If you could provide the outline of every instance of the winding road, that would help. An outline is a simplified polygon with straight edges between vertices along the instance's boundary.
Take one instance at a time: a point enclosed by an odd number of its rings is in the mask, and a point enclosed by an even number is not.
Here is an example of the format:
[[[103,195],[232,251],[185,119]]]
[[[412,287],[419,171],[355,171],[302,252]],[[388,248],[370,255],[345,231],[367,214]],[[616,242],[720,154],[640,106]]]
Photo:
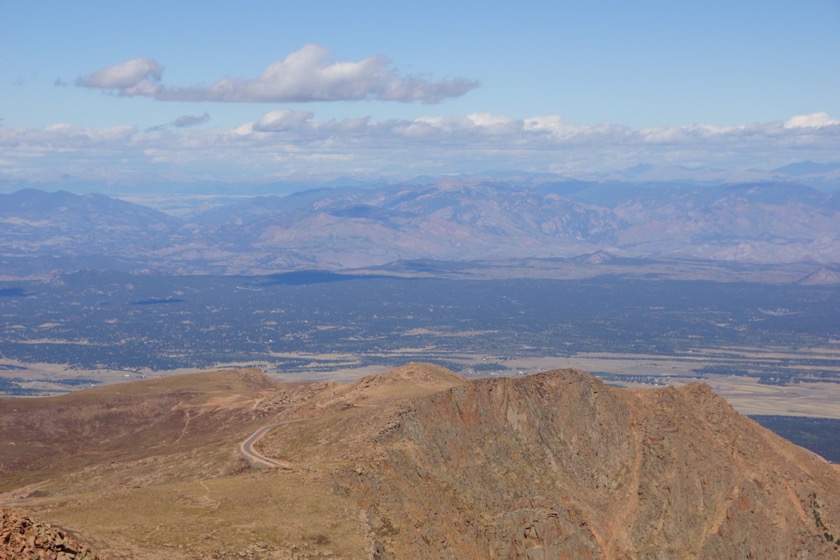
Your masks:
[[[291,420],[263,426],[248,437],[239,446],[240,453],[252,466],[287,469],[285,470],[292,470],[291,466],[285,463],[266,457],[255,450],[253,446],[260,439],[270,430],[276,427],[286,424],[303,421],[301,420]]]

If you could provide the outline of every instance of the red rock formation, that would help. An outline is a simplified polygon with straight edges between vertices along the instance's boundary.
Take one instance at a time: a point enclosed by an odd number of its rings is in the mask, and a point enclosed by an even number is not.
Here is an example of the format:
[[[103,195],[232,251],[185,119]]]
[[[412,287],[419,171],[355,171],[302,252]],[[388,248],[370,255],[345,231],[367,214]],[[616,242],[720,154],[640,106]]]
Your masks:
[[[50,526],[6,508],[0,508],[0,560],[22,560],[26,559],[53,560],[105,560],[102,556],[93,553],[87,545],[80,544],[78,540],[64,530]]]

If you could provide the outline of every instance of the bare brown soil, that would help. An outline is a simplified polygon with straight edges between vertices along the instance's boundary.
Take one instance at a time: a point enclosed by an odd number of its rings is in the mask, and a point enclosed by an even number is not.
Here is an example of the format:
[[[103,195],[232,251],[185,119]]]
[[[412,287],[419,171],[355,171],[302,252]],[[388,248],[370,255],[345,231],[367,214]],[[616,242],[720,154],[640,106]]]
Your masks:
[[[759,558],[840,558],[840,471],[834,466],[778,437],[737,413],[705,384],[657,389],[618,389],[576,370],[558,370],[525,377],[465,380],[438,366],[410,364],[354,383],[275,383],[256,370],[235,370],[138,382],[42,399],[0,399],[0,430],[9,436],[0,446],[0,501],[14,509],[64,528],[107,558],[159,559],[240,558]],[[289,465],[290,469],[257,469],[239,457],[238,445],[259,427],[291,420],[270,430],[256,445],[260,453]]]

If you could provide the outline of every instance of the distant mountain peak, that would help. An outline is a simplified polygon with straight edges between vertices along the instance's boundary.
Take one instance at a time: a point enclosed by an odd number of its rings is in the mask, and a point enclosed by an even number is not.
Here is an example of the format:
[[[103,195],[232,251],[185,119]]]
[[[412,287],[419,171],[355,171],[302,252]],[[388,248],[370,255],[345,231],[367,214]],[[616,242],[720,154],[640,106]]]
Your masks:
[[[834,271],[825,267],[823,267],[801,278],[797,283],[801,285],[808,285],[812,286],[821,285],[836,285],[840,284],[840,272]]]
[[[575,260],[578,262],[586,264],[604,264],[615,260],[616,256],[605,250],[599,250],[594,252],[578,256]]]
[[[783,173],[788,175],[797,177],[807,175],[825,173],[840,170],[840,162],[822,163],[818,163],[810,161],[803,161],[786,165],[772,170],[777,173]]]

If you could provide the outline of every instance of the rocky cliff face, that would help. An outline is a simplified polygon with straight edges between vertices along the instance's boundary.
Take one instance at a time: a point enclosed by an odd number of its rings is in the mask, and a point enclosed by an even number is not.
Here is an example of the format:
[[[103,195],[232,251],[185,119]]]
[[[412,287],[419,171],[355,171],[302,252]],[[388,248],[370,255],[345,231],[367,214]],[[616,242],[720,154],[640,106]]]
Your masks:
[[[639,392],[611,388],[578,371],[557,371],[519,379],[477,380],[411,403],[379,437],[381,456],[351,482],[360,503],[368,512],[378,558],[434,557],[439,558],[829,558],[840,558],[840,481],[830,464],[765,430],[736,412],[704,385]]]

